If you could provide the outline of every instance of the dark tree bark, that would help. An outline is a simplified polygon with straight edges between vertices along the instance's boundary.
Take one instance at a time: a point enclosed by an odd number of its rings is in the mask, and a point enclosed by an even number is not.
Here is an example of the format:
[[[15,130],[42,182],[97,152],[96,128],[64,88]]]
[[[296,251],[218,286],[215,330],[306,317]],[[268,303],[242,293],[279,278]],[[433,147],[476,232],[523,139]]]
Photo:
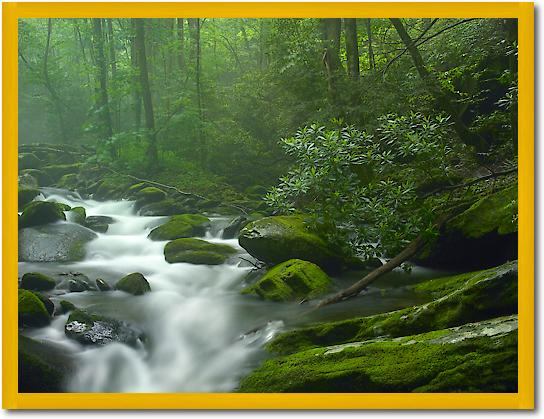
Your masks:
[[[322,31],[322,36],[324,52],[323,55],[323,61],[327,76],[329,100],[332,106],[339,107],[338,84],[339,75],[342,65],[339,57],[340,45],[341,23],[341,19],[337,18],[333,18],[329,19],[321,19]]]
[[[132,103],[134,115],[134,125],[137,130],[141,127],[141,115],[142,101],[141,97],[139,76],[137,73],[133,81],[134,85]],[[139,69],[137,49],[136,48],[135,25],[133,20],[131,24],[133,34],[131,35],[130,44],[131,66],[135,71]]]
[[[96,104],[98,111],[103,139],[104,140],[111,138],[113,134],[112,125],[107,88],[107,70],[104,49],[104,43],[102,27],[102,19],[96,18],[92,18],[93,34],[93,46],[95,58],[95,70],[96,76],[95,80],[96,100]],[[115,150],[111,148],[112,157],[115,157]]]
[[[195,77],[196,91],[197,109],[201,125],[199,128],[199,145],[198,147],[201,163],[204,167],[206,164],[206,148],[205,141],[202,130],[202,123],[204,119],[202,103],[201,86],[201,44],[200,35],[201,22],[199,18],[188,19],[189,25],[192,29],[192,46],[193,56],[195,60]]]
[[[51,39],[52,31],[52,20],[50,17],[48,20],[48,26],[46,42],[44,53],[43,70],[44,83],[51,97],[52,103],[56,113],[59,120],[59,126],[63,142],[66,143],[68,142],[68,136],[63,114],[63,109],[62,102],[56,90],[51,82],[49,75],[48,66],[48,60],[49,56]]]
[[[470,131],[463,121],[458,104],[457,105],[455,95],[441,87],[437,79],[428,70],[425,65],[422,57],[414,41],[412,40],[400,19],[396,18],[391,18],[390,20],[409,53],[420,77],[427,85],[429,89],[436,99],[438,107],[451,116],[454,123],[454,128],[462,142],[468,145],[474,146],[477,151],[485,151],[488,147],[486,141],[479,135]]]
[[[372,31],[371,19],[367,18],[366,20],[365,18],[365,24],[367,33],[368,43],[368,47],[369,69],[374,71],[376,67],[375,63],[375,59],[373,50]]]
[[[155,125],[151,91],[149,82],[145,40],[145,19],[134,19],[135,27],[135,45],[138,56],[140,86],[143,101],[146,127],[148,140],[148,148],[147,152],[148,160],[148,170],[156,168],[158,161],[158,154],[156,140]]]
[[[112,19],[106,19],[107,30],[108,36],[109,57],[111,72],[111,79],[115,81],[117,78],[117,67],[115,49],[115,42],[113,28]],[[113,131],[120,131],[120,104],[119,100],[115,100],[112,104],[113,110],[113,120],[112,118]]]
[[[359,54],[357,34],[357,22],[355,18],[344,18],[344,27],[346,42],[346,49],[348,68],[348,74],[352,80],[358,80],[360,75],[359,58]]]
[[[177,30],[179,47],[178,54],[178,63],[179,67],[182,72],[185,70],[185,43],[184,22],[184,18],[177,18]]]

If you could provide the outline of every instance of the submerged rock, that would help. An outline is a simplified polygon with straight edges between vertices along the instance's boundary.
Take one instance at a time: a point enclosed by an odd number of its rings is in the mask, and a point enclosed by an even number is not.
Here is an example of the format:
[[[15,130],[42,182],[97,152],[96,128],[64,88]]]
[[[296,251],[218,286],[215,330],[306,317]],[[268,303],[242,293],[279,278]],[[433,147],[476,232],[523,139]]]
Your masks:
[[[100,278],[95,279],[96,285],[100,291],[111,291],[112,289],[112,287],[102,279]]]
[[[36,272],[28,272],[23,275],[21,282],[21,288],[29,290],[44,291],[53,289],[56,285],[56,281],[52,278],[44,274]]]
[[[346,320],[322,323],[281,334],[269,344],[269,350],[279,353],[289,353],[319,346],[366,340],[382,336],[397,337],[456,326],[466,323],[517,313],[517,261],[491,269],[443,278],[434,279],[414,286],[414,290],[436,298],[428,303],[391,312]]]
[[[227,245],[210,243],[204,240],[189,238],[181,238],[167,243],[164,249],[165,260],[170,263],[186,263],[212,265],[218,265],[224,263],[228,257],[236,253],[235,249]]]
[[[259,368],[241,381],[240,392],[517,392],[517,333],[518,323],[515,315],[427,333],[391,339],[386,338],[358,341],[346,344],[322,347],[267,361]]]
[[[28,204],[24,209],[19,221],[19,228],[22,228],[36,226],[47,224],[66,219],[65,215],[61,206],[54,202],[40,201],[36,201]]]
[[[180,238],[186,238],[204,235],[210,224],[210,220],[202,215],[192,214],[173,215],[170,220],[154,229],[149,233],[148,238],[159,241],[174,240]]]
[[[127,275],[118,281],[115,285],[115,289],[119,290],[135,295],[142,295],[146,293],[151,291],[150,285],[147,280],[142,274],[138,273],[132,273]]]
[[[118,342],[127,344],[132,346],[136,346],[142,335],[141,333],[125,322],[99,315],[86,312],[82,310],[76,309],[69,316],[65,328],[65,332],[66,336],[79,342],[85,345],[104,345],[113,342]]]
[[[20,229],[19,232],[19,242],[18,246],[19,256],[19,261],[38,262],[67,261],[75,261],[82,260],[85,255],[85,245],[96,237],[96,233],[84,227],[77,224],[67,223],[58,223]]]
[[[309,229],[302,216],[271,216],[250,223],[241,230],[239,238],[240,245],[256,258],[270,264],[276,264],[292,259],[300,259],[312,262],[329,272],[340,271],[343,267],[344,260],[339,250],[330,245],[321,237]]]
[[[53,393],[65,391],[65,382],[72,371],[73,367],[73,361],[71,357],[66,355],[66,351],[59,347],[51,343],[46,343],[23,336],[19,335],[18,340],[18,389],[20,393]]]
[[[517,217],[518,213],[517,202],[517,184],[494,194],[489,195],[478,201],[461,214],[451,219],[441,230],[440,234],[436,240],[428,245],[417,255],[415,262],[420,265],[437,267],[449,269],[480,269],[498,265],[507,261],[517,259]]]
[[[248,217],[244,215],[240,215],[229,222],[229,223],[224,229],[222,233],[222,239],[232,239],[237,238],[242,228],[243,228],[251,221]]]
[[[32,292],[27,290],[19,289],[18,292],[18,317],[19,325],[23,326],[40,327],[48,325],[50,321],[50,316],[44,304],[39,297]]]
[[[325,293],[331,289],[332,282],[326,273],[313,263],[297,259],[293,259],[275,266],[271,269],[259,280],[255,284],[245,288],[242,292],[244,294],[255,294],[264,299],[276,301],[290,301],[316,297]]]
[[[68,288],[70,292],[82,292],[86,291],[91,290],[91,288],[88,283],[84,280],[79,278],[73,278],[75,279],[70,279],[68,284]]]
[[[85,218],[85,226],[90,229],[101,233],[105,233],[109,228],[109,224],[112,224],[116,221],[112,217],[106,216],[90,216]]]

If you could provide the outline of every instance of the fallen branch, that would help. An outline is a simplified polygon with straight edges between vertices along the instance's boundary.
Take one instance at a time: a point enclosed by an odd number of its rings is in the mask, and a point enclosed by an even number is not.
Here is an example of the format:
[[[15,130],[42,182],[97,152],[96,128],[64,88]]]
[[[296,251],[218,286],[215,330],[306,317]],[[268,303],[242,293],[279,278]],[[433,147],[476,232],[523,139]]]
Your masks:
[[[372,271],[363,278],[351,286],[328,298],[320,302],[316,308],[320,308],[329,305],[337,303],[356,296],[365,289],[373,282],[385,274],[390,272],[394,269],[398,267],[404,262],[412,257],[427,243],[424,235],[420,234],[417,238],[412,241],[403,251],[383,265]],[[435,226],[439,229],[449,219],[454,215],[451,214],[441,216],[435,223]]]

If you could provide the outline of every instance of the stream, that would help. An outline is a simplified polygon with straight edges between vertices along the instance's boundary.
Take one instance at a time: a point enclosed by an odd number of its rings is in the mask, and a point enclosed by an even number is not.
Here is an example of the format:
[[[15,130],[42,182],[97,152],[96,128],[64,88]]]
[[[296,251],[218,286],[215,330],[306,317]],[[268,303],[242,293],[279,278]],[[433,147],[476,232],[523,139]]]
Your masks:
[[[185,263],[169,264],[164,260],[163,250],[166,243],[147,239],[150,230],[166,221],[168,217],[138,216],[133,201],[111,201],[101,202],[82,198],[77,193],[53,188],[41,188],[42,196],[37,198],[85,208],[87,216],[102,215],[113,217],[115,221],[104,234],[97,233],[98,237],[87,245],[85,259],[79,262],[63,263],[52,262],[42,263],[19,262],[19,275],[29,272],[41,272],[60,279],[59,273],[80,272],[92,279],[101,278],[112,286],[127,273],[140,272],[145,276],[153,291],[138,297],[119,291],[102,292],[98,291],[71,292],[56,288],[49,297],[54,301],[66,300],[85,310],[125,321],[142,331],[146,337],[145,344],[135,348],[119,343],[97,346],[84,346],[65,336],[64,329],[68,314],[56,316],[48,327],[25,330],[24,335],[59,346],[74,357],[76,368],[66,390],[73,392],[225,392],[235,391],[241,378],[255,368],[268,356],[263,347],[278,332],[316,321],[333,320],[394,310],[423,302],[423,297],[412,292],[407,286],[445,273],[417,267],[409,274],[396,269],[356,299],[308,313],[309,304],[265,302],[255,297],[241,295],[240,291],[246,284],[253,267],[241,258],[252,260],[236,240],[222,240],[221,233],[232,217],[210,216],[211,226],[204,239],[211,242],[228,244],[238,250],[238,254],[219,266],[194,265]],[[361,277],[362,273],[351,273],[334,279],[339,290]]]

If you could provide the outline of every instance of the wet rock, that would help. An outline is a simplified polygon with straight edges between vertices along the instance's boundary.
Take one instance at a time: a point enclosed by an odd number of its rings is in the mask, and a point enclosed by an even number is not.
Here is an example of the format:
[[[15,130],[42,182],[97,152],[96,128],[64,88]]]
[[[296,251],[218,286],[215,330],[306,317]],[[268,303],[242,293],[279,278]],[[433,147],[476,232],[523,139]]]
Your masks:
[[[142,334],[127,323],[122,321],[76,309],[69,316],[65,328],[65,332],[66,336],[79,342],[85,345],[103,345],[114,342],[118,342],[133,346],[136,346]]]
[[[53,183],[58,182],[64,175],[71,174],[77,174],[82,164],[80,163],[74,163],[72,164],[68,164],[50,165],[44,166],[40,169],[44,172],[52,179]]]
[[[146,293],[151,291],[150,285],[147,280],[142,274],[138,273],[131,273],[118,281],[115,286],[115,289],[119,290],[135,295],[142,295]]]
[[[50,321],[50,316],[43,302],[31,291],[20,289],[18,292],[18,317],[19,325],[21,326],[40,327],[48,325]]]
[[[81,225],[85,225],[86,217],[86,212],[84,207],[74,207],[68,212],[67,217],[68,221],[74,222]]]
[[[514,315],[411,336],[358,341],[346,344],[314,348],[268,361],[241,381],[240,392],[517,392],[517,344],[518,316]]]
[[[41,160],[33,153],[27,152],[29,153],[19,153],[18,158],[18,170],[31,169],[38,169],[44,165],[43,161]]]
[[[269,264],[277,264],[292,259],[306,260],[315,263],[328,272],[341,271],[344,265],[344,260],[339,249],[333,247],[307,226],[303,217],[299,216],[271,216],[252,222],[245,226],[240,233],[239,244],[253,256],[258,259]]]
[[[237,238],[242,228],[246,226],[250,221],[248,217],[244,215],[241,215],[231,220],[229,224],[224,228],[222,235],[222,239],[232,239]]]
[[[27,172],[22,172],[24,173],[19,173],[18,178],[18,186],[22,188],[26,188],[35,189],[39,187],[38,181],[33,175]]]
[[[61,300],[59,303],[60,308],[60,312],[63,314],[76,310],[76,306],[72,303],[66,300]]]
[[[448,269],[479,269],[492,267],[510,260],[517,260],[517,242],[518,233],[517,220],[518,211],[517,202],[517,184],[494,194],[489,195],[478,201],[465,211],[445,224],[436,240],[427,245],[417,256],[414,261],[419,265]]]
[[[166,198],[166,193],[162,190],[156,187],[151,186],[147,186],[139,190],[135,195],[138,202],[143,203],[148,203],[161,201]]]
[[[37,262],[68,261],[75,261],[82,260],[85,256],[85,245],[90,241],[97,237],[95,232],[77,224],[67,223],[58,223],[20,229],[19,232],[19,261]]]
[[[210,220],[202,215],[192,214],[173,215],[170,220],[154,229],[149,233],[148,237],[152,240],[164,241],[169,240],[174,240],[180,238],[186,238],[204,235],[206,231],[210,226]]]
[[[46,296],[38,292],[33,291],[33,292],[42,302],[50,316],[53,316],[55,308],[54,303]]]
[[[63,209],[56,203],[43,201],[35,201],[27,205],[24,209],[19,221],[19,228],[38,226],[66,219]]]
[[[97,278],[95,282],[97,287],[100,291],[111,291],[112,289],[112,287],[102,279],[101,278]]]
[[[167,216],[186,213],[191,212],[191,213],[196,212],[192,208],[187,206],[184,202],[168,198],[163,200],[143,205],[139,210],[139,214],[143,216]]]
[[[170,263],[186,263],[212,265],[218,265],[224,263],[228,257],[236,253],[235,249],[227,245],[210,243],[204,240],[189,238],[181,238],[167,243],[164,250],[165,260]]]
[[[68,173],[70,174],[63,175],[56,183],[59,188],[68,189],[73,190],[71,189],[75,189],[78,183],[78,175],[75,173]]]
[[[44,187],[42,186],[49,186],[53,184],[53,181],[48,174],[41,170],[35,169],[26,169],[19,172],[20,177],[23,176],[31,176],[38,181],[36,186]],[[20,183],[20,185],[24,185],[23,183]],[[32,186],[30,185],[25,185],[27,186]]]
[[[36,272],[28,272],[23,275],[21,282],[21,288],[29,290],[41,291],[45,291],[53,289],[56,285],[56,281],[52,278],[44,274]]]
[[[116,221],[112,217],[106,216],[90,216],[85,218],[85,225],[90,229],[101,233],[105,233],[109,228],[109,224],[112,224]]]
[[[88,283],[81,279],[77,278],[78,279],[70,279],[69,282],[68,288],[70,292],[82,292],[90,290],[91,288]]]
[[[19,211],[22,211],[26,205],[33,201],[35,197],[39,195],[40,193],[39,189],[24,187],[19,187],[18,190],[18,207]]]
[[[275,266],[268,271],[263,277],[254,284],[242,290],[242,294],[255,294],[264,299],[275,301],[298,301],[308,298],[314,298],[323,294],[330,290],[332,282],[326,273],[313,263],[297,259],[293,259]]]

